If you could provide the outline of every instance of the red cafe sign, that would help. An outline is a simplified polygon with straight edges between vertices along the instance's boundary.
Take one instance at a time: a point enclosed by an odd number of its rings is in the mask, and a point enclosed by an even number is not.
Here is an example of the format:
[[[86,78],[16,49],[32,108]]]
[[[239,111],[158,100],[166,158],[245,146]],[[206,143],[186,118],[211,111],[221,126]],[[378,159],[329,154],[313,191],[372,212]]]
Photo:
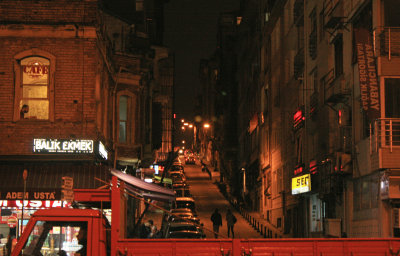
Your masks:
[[[36,200],[25,200],[24,203],[24,208],[30,209],[51,208],[56,208],[67,207],[71,204],[65,202],[62,206],[62,201],[54,200],[46,200],[42,201]],[[15,208],[21,208],[22,210],[23,201],[24,200],[0,200],[0,207]]]

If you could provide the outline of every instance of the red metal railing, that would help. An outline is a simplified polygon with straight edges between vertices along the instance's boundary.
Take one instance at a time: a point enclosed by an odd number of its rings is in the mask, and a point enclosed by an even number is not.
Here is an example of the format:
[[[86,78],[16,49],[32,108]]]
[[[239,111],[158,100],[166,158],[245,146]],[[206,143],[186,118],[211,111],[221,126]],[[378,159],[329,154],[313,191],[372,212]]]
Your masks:
[[[317,256],[326,255],[345,256],[378,255],[399,255],[400,249],[400,239],[357,239],[353,238],[341,239],[310,239],[305,239],[206,239],[202,240],[190,239],[127,239],[118,241],[117,252],[121,255],[219,255],[228,256],[261,255],[300,255]]]

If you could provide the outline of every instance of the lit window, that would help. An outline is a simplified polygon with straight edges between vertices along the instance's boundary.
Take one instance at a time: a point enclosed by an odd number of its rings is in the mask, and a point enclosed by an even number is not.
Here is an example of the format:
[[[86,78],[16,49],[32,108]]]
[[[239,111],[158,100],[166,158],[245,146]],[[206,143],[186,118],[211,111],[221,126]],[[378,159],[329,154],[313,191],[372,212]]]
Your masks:
[[[36,49],[32,49],[20,53],[14,56],[15,60],[14,64],[16,76],[15,77],[15,88],[14,121],[21,120],[45,120],[54,121],[54,112],[52,107],[54,99],[54,84],[53,77],[55,68],[55,57],[49,53]]]
[[[43,58],[37,57],[29,57],[21,60],[22,80],[22,95],[19,106],[21,119],[49,119],[49,98],[48,94],[49,76],[49,60]]]

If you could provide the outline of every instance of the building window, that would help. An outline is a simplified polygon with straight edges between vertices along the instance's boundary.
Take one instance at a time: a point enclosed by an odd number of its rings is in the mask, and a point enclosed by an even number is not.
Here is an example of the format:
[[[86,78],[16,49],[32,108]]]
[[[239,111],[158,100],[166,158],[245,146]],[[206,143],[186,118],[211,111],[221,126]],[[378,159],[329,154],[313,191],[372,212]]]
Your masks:
[[[137,12],[138,11],[143,11],[144,9],[144,1],[142,0],[136,0],[135,7]]]
[[[127,142],[127,138],[128,118],[128,100],[129,100],[128,96],[124,95],[121,95],[119,99],[119,137],[118,141],[121,143],[125,143]]]
[[[124,91],[117,94],[118,100],[118,107],[117,105],[118,113],[118,135],[117,135],[119,143],[128,144],[134,144],[135,134],[135,126],[132,124],[135,120],[135,104],[134,104],[136,96],[130,92]]]
[[[49,81],[49,70],[50,68],[48,59],[37,57],[29,57],[21,60],[22,79],[22,95],[19,106],[21,119],[38,119],[47,120],[49,117],[49,97],[48,93]]]
[[[316,59],[317,55],[317,26],[316,11],[314,7],[314,9],[309,16],[310,22],[310,28],[311,32],[309,36],[309,54],[310,56],[313,60]]]
[[[53,109],[54,95],[54,87],[53,76],[55,68],[55,57],[48,53],[37,49],[33,49],[18,54],[14,57],[15,84],[14,115],[14,121],[21,120],[47,120],[54,121]]]
[[[343,41],[342,36],[341,34],[337,36],[334,42],[334,46],[335,62],[335,78],[336,78],[343,74]]]

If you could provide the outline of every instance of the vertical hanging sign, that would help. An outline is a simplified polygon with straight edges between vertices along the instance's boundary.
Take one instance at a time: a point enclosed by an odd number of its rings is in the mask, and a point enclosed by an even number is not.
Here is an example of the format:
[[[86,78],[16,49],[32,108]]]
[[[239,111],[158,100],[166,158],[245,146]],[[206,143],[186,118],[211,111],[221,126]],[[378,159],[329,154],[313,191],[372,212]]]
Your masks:
[[[371,121],[380,117],[380,88],[377,75],[376,63],[374,54],[374,50],[371,36],[369,30],[362,28],[358,28],[360,29],[355,29],[355,37],[357,56],[359,72],[359,79],[361,98],[361,104],[363,109],[367,114]]]

